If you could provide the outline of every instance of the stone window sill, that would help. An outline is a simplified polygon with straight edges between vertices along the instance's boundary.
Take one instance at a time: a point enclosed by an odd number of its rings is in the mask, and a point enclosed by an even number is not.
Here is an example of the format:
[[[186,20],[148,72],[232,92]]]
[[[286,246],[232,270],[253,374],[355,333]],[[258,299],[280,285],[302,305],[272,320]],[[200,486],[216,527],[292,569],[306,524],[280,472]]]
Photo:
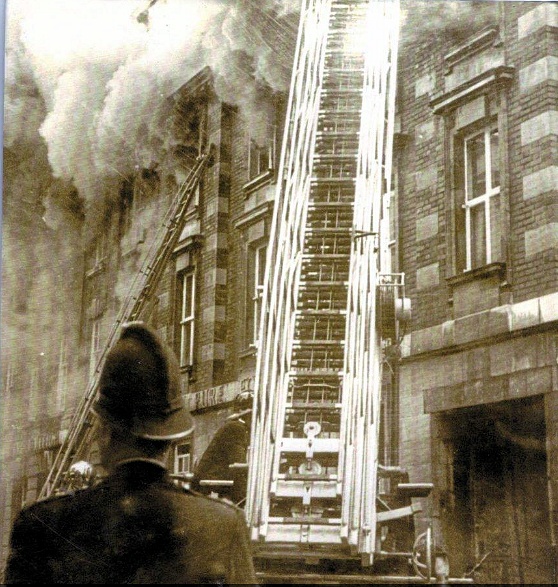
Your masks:
[[[456,275],[446,278],[447,286],[454,287],[480,279],[497,276],[499,278],[501,285],[505,285],[506,281],[506,264],[503,262],[495,262],[461,273],[463,274]]]
[[[252,192],[264,185],[271,182],[274,177],[274,169],[269,169],[264,172],[250,180],[250,181],[243,185],[243,190],[247,196]]]
[[[239,357],[242,359],[251,357],[256,355],[257,349],[255,345],[251,343],[251,345],[240,352]]]

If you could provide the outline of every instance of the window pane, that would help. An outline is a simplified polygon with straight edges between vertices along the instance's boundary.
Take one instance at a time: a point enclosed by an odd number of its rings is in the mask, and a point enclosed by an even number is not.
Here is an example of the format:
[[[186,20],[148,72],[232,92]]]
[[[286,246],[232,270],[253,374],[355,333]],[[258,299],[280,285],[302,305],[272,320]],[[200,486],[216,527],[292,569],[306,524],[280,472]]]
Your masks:
[[[266,145],[259,150],[259,173],[264,173],[269,169],[270,165],[270,159],[269,155],[270,153],[268,144]]]
[[[498,129],[493,129],[490,134],[491,166],[491,176],[492,188],[499,187],[500,183],[499,162],[499,136]]]
[[[194,292],[194,277],[193,273],[188,273],[185,278],[184,290],[184,317],[191,317],[193,314]]]
[[[254,344],[257,340],[259,327],[259,319],[261,308],[261,300],[263,293],[263,286],[265,277],[266,257],[266,245],[255,248],[251,246],[248,251],[247,270],[247,288],[246,321],[246,345]]]
[[[266,246],[262,246],[257,249],[257,261],[258,267],[257,286],[263,286],[265,277],[266,252]]]
[[[190,443],[178,445],[175,449],[175,473],[186,473],[190,472],[190,464],[191,460],[190,455]]]
[[[193,363],[194,352],[195,310],[195,272],[192,270],[181,274],[180,279],[181,297],[180,299],[181,305],[178,312],[180,328],[178,333],[179,347],[179,357],[181,366],[191,366]]]
[[[180,362],[181,366],[187,366],[192,364],[192,342],[193,322],[189,321],[181,325],[181,351]]]
[[[253,178],[259,175],[259,147],[255,141],[251,140],[250,143],[250,149],[249,160],[250,166],[249,173],[249,177]]]
[[[470,239],[471,255],[471,268],[482,266],[487,263],[486,254],[486,233],[485,210],[485,205],[482,203],[471,208],[470,213],[471,241]]]
[[[500,196],[496,195],[490,198],[490,228],[491,250],[491,257],[488,262],[493,262],[501,259],[502,255],[501,246],[501,236],[502,230],[501,223],[500,200]]]
[[[485,193],[486,189],[485,147],[484,133],[476,136],[466,141],[467,171],[467,196],[469,200]]]
[[[256,271],[254,253],[252,248],[248,248],[246,284],[246,313],[245,322],[246,326],[245,337],[245,342],[247,346],[253,343],[253,334],[255,326],[254,323],[254,303],[253,299],[254,295],[254,285],[256,278]]]

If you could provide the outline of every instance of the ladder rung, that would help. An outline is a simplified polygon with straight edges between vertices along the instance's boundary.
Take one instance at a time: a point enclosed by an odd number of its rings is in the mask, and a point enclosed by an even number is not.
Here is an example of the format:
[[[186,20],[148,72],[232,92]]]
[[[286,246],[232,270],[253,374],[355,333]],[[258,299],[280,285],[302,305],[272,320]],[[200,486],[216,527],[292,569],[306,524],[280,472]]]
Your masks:
[[[309,315],[307,316],[316,315],[322,315],[339,316],[347,314],[345,309],[323,310],[303,309],[301,310],[296,310],[294,315],[303,315],[301,316]]]
[[[333,235],[338,234],[350,236],[351,230],[351,225],[345,226],[326,228],[316,228],[308,227],[305,232],[305,235],[309,236],[314,235],[331,234]]]
[[[286,403],[286,409],[299,410],[325,410],[323,411],[332,410],[330,411],[338,410],[342,408],[342,404],[338,403],[308,402],[290,402]]]
[[[319,286],[324,287],[348,287],[348,281],[301,281],[300,288],[303,289],[306,287],[315,287]]]
[[[332,161],[343,160],[345,161],[356,160],[357,156],[356,148],[355,152],[347,153],[323,153],[315,155],[314,160],[318,162],[323,161]]]
[[[350,184],[355,184],[356,178],[352,176],[347,178],[319,177],[314,176],[310,178],[312,184],[322,185],[325,184],[337,184],[341,183]]]
[[[351,68],[326,67],[324,74],[324,78],[326,79],[330,77],[334,77],[334,74],[350,74],[348,75],[357,74],[361,74],[365,71],[363,67],[353,69]]]
[[[276,478],[287,481],[295,481],[314,482],[317,481],[337,481],[337,474],[309,474],[307,475],[303,474],[279,474]]]
[[[377,523],[383,523],[397,519],[409,516],[422,511],[422,507],[418,503],[414,503],[409,506],[404,507],[386,511],[377,511],[376,516]]]
[[[339,452],[340,439],[322,438],[313,438],[312,441],[311,448],[314,453],[335,453]],[[309,447],[309,442],[308,438],[283,438],[281,441],[281,452],[306,452]]]
[[[275,497],[284,498],[302,498],[307,492],[304,481],[292,481],[278,480],[273,483],[271,492]],[[337,495],[337,481],[316,481],[312,483],[312,497],[316,499],[322,499],[335,498]]]
[[[324,138],[322,137],[331,138],[341,138],[358,136],[360,134],[360,130],[357,128],[353,130],[337,131],[317,130],[316,134],[317,138]]]
[[[268,518],[269,523],[290,524],[301,524],[324,525],[340,525],[342,519],[338,518],[320,518],[309,516],[302,516],[298,517],[272,517]]]
[[[338,525],[324,526],[316,528],[315,525],[301,524],[269,524],[265,531],[260,530],[260,534],[265,537],[265,541],[272,543],[280,542],[291,543],[320,544],[332,544],[341,545],[340,529]]]
[[[343,377],[343,370],[320,369],[308,370],[293,370],[289,371],[288,375],[292,377],[302,377],[306,378],[311,377]]]
[[[340,339],[336,340],[318,339],[296,339],[292,341],[294,347],[307,346],[340,346],[344,345],[344,340]]]
[[[322,209],[323,208],[329,208],[340,209],[347,208],[350,212],[354,207],[354,202],[325,202],[310,200],[308,207],[309,212]]]
[[[326,253],[322,254],[314,253],[302,253],[302,259],[304,260],[325,259],[323,260],[342,259],[348,259],[349,255],[341,253]]]

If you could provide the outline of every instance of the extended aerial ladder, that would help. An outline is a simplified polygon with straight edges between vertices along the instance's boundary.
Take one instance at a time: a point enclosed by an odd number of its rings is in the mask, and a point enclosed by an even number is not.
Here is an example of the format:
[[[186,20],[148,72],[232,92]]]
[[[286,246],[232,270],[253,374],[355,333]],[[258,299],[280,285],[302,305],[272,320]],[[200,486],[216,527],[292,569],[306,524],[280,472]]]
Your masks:
[[[377,313],[381,266],[380,253],[382,198],[390,184],[398,25],[398,7],[395,1],[312,0],[304,5],[293,77],[270,250],[268,278],[265,286],[255,387],[247,512],[253,539],[272,543],[347,544],[368,565],[372,564],[376,538],[376,497],[382,349]]]
[[[117,317],[114,322],[89,383],[87,391],[77,407],[65,437],[60,447],[38,498],[43,498],[57,492],[74,458],[80,456],[84,448],[89,446],[94,433],[95,417],[91,409],[97,396],[99,379],[107,355],[118,337],[120,327],[126,322],[141,319],[147,319],[153,294],[167,266],[170,257],[178,242],[184,226],[189,206],[195,194],[204,170],[212,156],[211,147],[199,156],[178,190],[149,248],[146,252],[142,266],[136,274]]]
[[[387,339],[395,344],[398,333],[396,318],[407,313],[403,274],[391,274],[388,215],[395,104],[396,68],[399,25],[398,0],[303,0],[285,128],[263,294],[248,462],[248,486],[245,511],[257,560],[270,559],[316,561],[350,559],[367,568],[393,554],[412,566],[419,581],[431,582],[434,560],[431,528],[404,552],[386,553],[386,531],[391,523],[410,518],[420,509],[412,498],[428,496],[431,483],[409,483],[400,468],[379,463],[379,445],[382,374]],[[390,502],[379,490],[379,475],[385,487],[391,485],[396,498]],[[298,580],[318,581],[318,575],[298,575]],[[344,581],[364,579],[351,573]],[[279,572],[274,582],[286,577]]]
[[[399,467],[380,462],[380,439],[382,379],[386,340],[397,341],[397,312],[406,310],[403,274],[392,273],[388,248],[388,215],[394,121],[399,12],[398,0],[303,0],[285,127],[263,295],[247,464],[248,486],[244,506],[256,560],[303,561],[337,561],[337,578],[343,582],[362,582],[367,576],[353,573],[352,561],[367,569],[394,555],[416,570],[416,577],[367,575],[377,582],[433,582],[434,548],[430,528],[405,550],[387,551],[386,529],[412,517],[418,508],[411,498],[427,496],[432,487],[430,483],[409,483]],[[54,491],[67,464],[86,438],[103,356],[41,494]],[[123,309],[122,321],[138,318],[162,270],[180,228],[155,248],[159,270],[143,274],[127,311]],[[180,200],[186,209],[207,158],[202,158],[191,174]],[[316,581],[315,577],[298,575],[299,582]],[[230,481],[208,480],[216,488]],[[339,568],[351,571],[341,579]],[[103,354],[111,347],[114,331]],[[386,486],[397,497],[389,498]],[[276,583],[286,579],[276,574]]]

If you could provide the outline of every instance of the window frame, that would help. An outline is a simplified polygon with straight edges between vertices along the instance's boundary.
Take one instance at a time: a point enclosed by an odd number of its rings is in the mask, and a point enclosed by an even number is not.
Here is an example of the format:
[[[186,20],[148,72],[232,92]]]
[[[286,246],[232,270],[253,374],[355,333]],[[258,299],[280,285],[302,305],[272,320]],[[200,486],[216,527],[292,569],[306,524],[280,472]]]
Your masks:
[[[90,349],[89,357],[90,357],[89,369],[90,373],[90,378],[92,378],[94,374],[100,358],[102,348],[101,341],[101,320],[99,316],[91,320]]]
[[[266,125],[266,136],[264,145],[259,145],[257,141],[249,134],[248,143],[248,183],[254,182],[273,173],[275,169],[276,144],[277,126],[271,122]],[[267,165],[261,166],[261,158],[262,152],[266,154]],[[254,173],[252,168],[253,166],[254,157],[257,157],[258,163]]]
[[[259,335],[261,312],[265,281],[265,272],[267,264],[267,259],[268,239],[261,239],[248,245],[247,256],[246,287],[246,294],[245,347],[252,349],[257,348]],[[263,271],[260,276],[260,269],[263,264]]]
[[[175,444],[173,454],[173,468],[174,474],[179,475],[184,475],[192,472],[192,445],[190,441],[186,442],[180,442]],[[188,453],[179,453],[180,447],[188,447]],[[187,463],[185,467],[182,465],[186,462]]]
[[[464,200],[461,205],[465,212],[465,249],[466,257],[464,271],[470,271],[485,265],[489,265],[494,261],[492,251],[492,239],[493,235],[491,226],[492,198],[501,195],[501,159],[500,155],[501,143],[497,118],[485,122],[482,126],[474,131],[464,134],[461,140],[461,147],[463,151],[463,190]],[[468,146],[473,139],[483,135],[484,153],[484,190],[482,194],[470,197],[470,187],[475,181],[470,175],[470,166]],[[484,206],[484,261],[478,265],[473,261],[473,252],[474,228],[472,224],[473,209],[479,206]],[[498,135],[498,141],[496,154],[498,175],[499,181],[496,187],[492,186],[493,169],[492,164],[492,144],[491,139],[495,130]]]
[[[177,298],[179,302],[177,309],[177,352],[179,363],[181,369],[192,370],[195,363],[196,325],[197,284],[198,280],[197,269],[197,264],[194,263],[186,267],[177,273]],[[191,285],[189,299],[189,313],[185,313],[188,299],[188,292],[184,290],[189,282],[188,277],[191,277]],[[185,347],[185,339],[184,332],[187,326],[189,329],[189,342],[188,347]]]
[[[105,266],[107,257],[107,236],[103,230],[97,236],[93,244],[87,252],[85,261],[86,267],[85,273],[86,277],[90,277],[103,270]]]

